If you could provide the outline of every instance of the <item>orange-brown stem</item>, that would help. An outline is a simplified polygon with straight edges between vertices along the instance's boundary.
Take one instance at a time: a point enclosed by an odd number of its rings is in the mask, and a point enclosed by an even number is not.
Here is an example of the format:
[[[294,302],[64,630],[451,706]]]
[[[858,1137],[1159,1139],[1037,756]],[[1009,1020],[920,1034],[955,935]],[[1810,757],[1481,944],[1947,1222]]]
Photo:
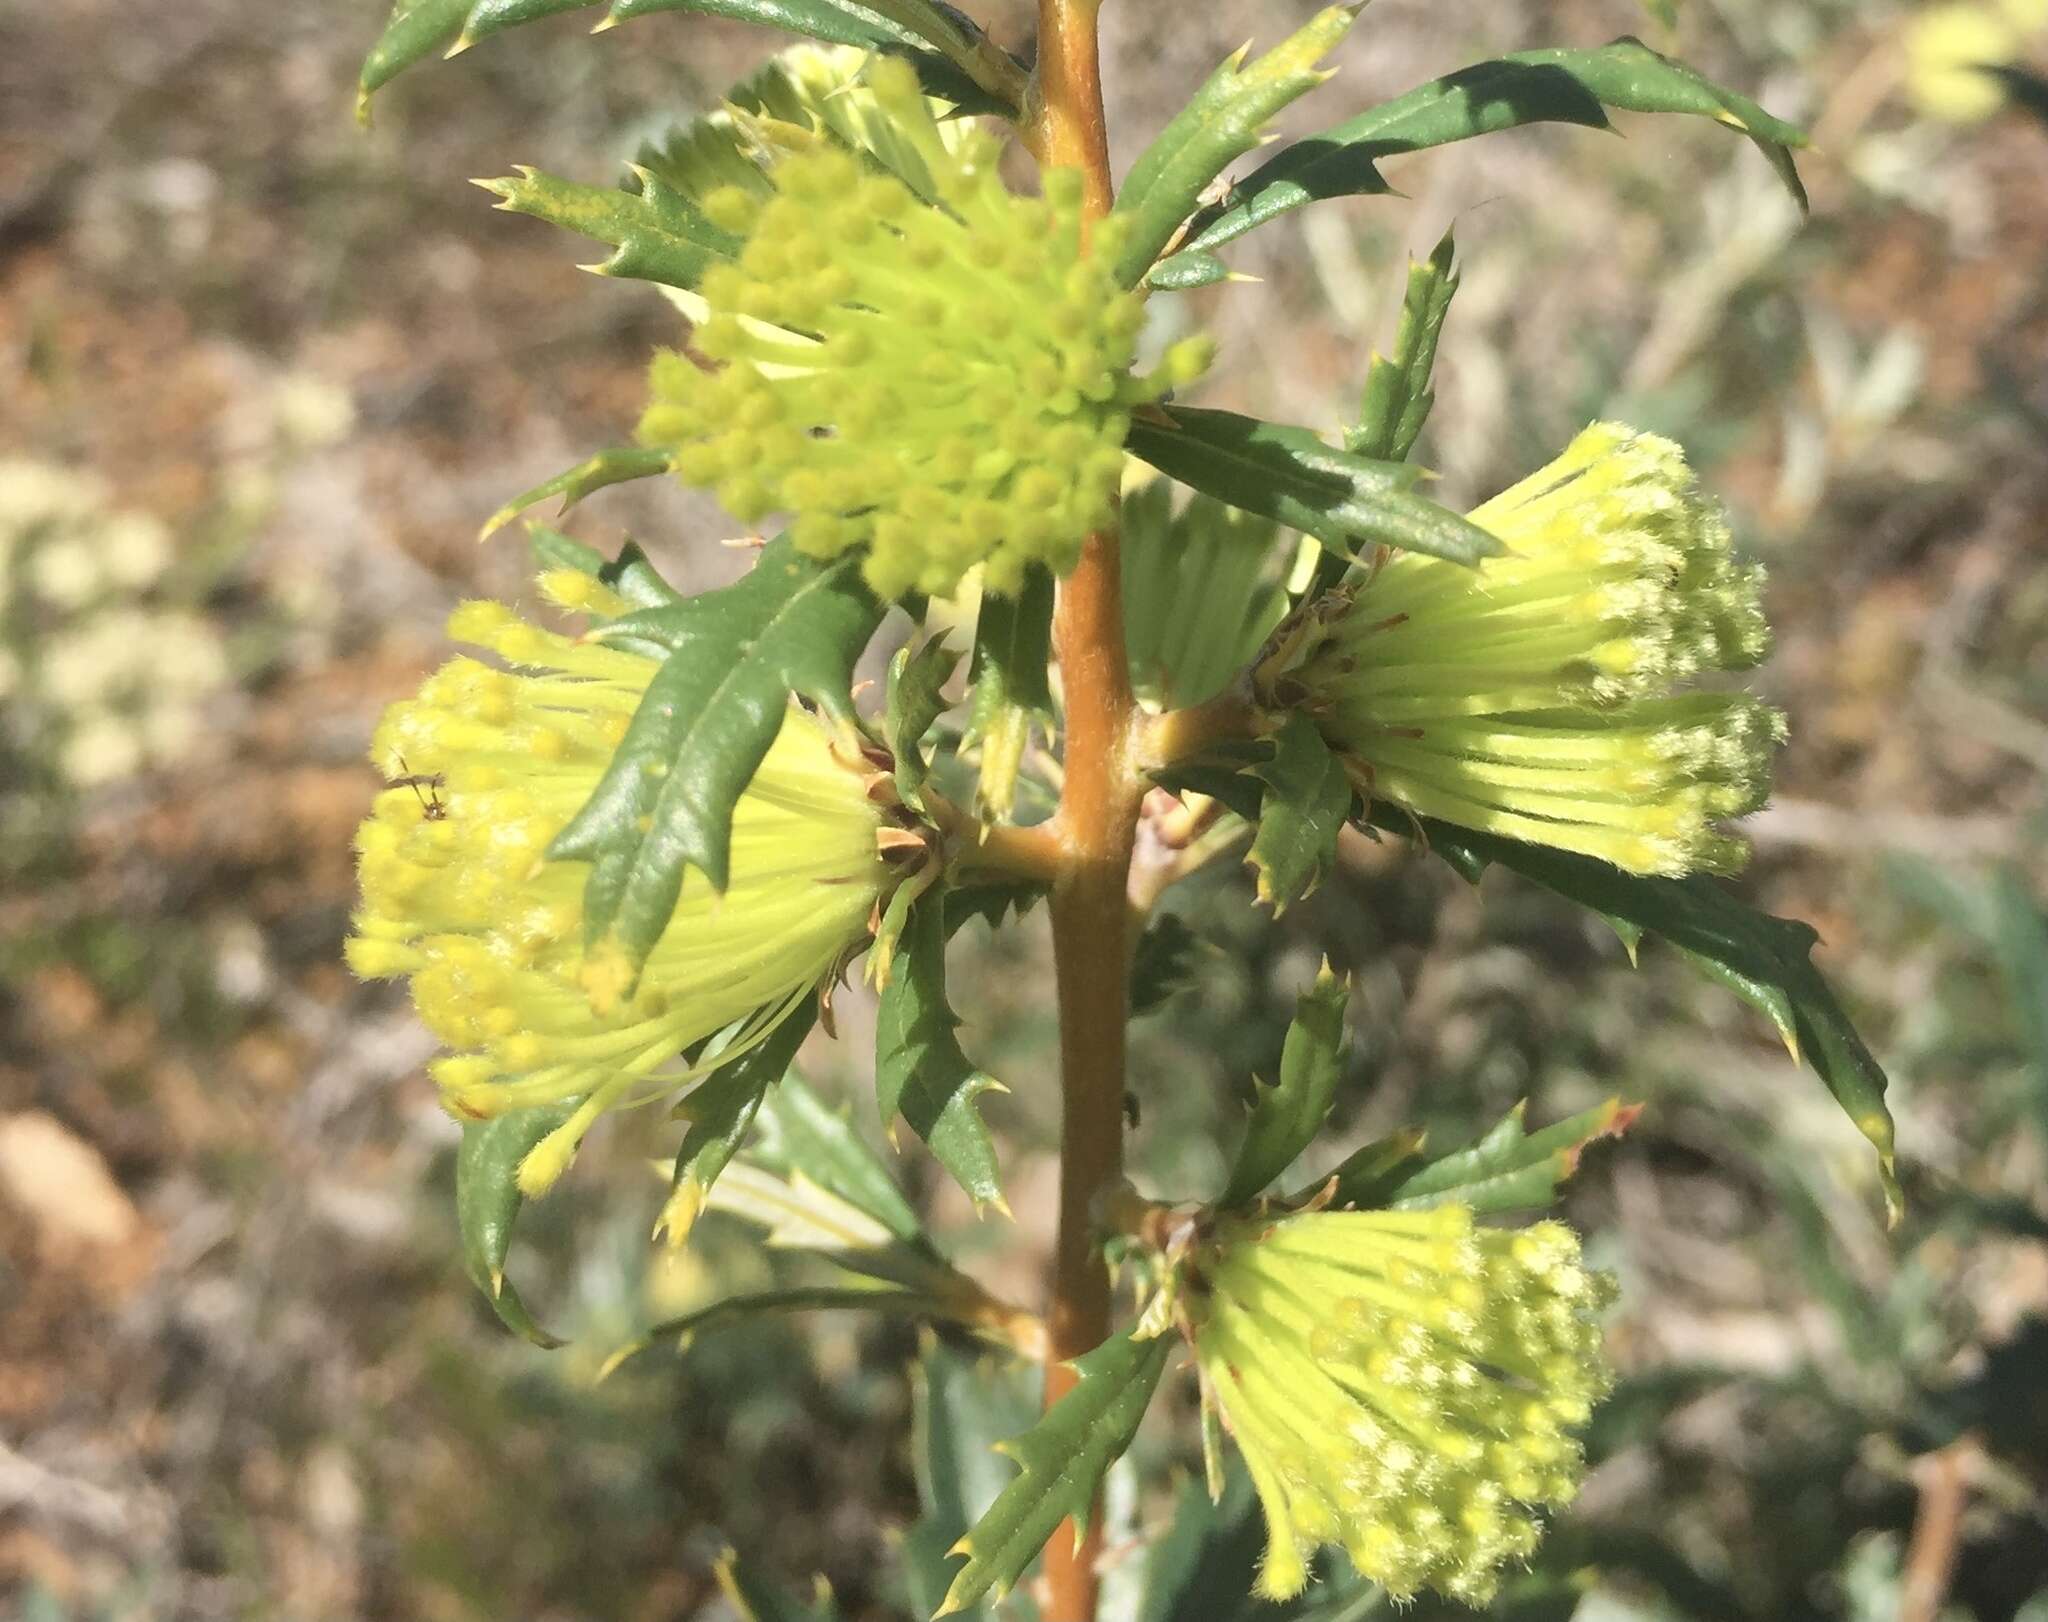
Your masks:
[[[1048,1310],[1047,1404],[1055,1403],[1074,1383],[1065,1362],[1095,1348],[1110,1332],[1110,1287],[1099,1244],[1100,1199],[1121,1182],[1128,988],[1126,887],[1143,789],[1129,761],[1134,709],[1127,674],[1117,536],[1110,530],[1089,537],[1077,568],[1061,583],[1053,630],[1065,704],[1064,779],[1055,828],[1063,868],[1050,900],[1056,968],[1063,1101],[1059,1216]],[[1112,196],[1100,85],[1096,0],[1040,0],[1037,84],[1027,136],[1041,164],[1081,170],[1090,218],[1108,211]],[[1095,1622],[1099,1592],[1100,1516],[1087,1537],[1077,1541],[1071,1521],[1056,1530],[1045,1553],[1045,1622]]]

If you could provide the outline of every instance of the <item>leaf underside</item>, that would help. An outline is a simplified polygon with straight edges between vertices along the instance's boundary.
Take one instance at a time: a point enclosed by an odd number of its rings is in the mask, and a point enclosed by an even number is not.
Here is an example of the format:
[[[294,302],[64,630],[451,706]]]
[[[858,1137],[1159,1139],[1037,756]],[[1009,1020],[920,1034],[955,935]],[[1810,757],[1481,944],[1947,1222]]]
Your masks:
[[[504,1272],[516,1217],[524,1201],[516,1178],[521,1161],[544,1138],[565,1122],[580,1100],[571,1100],[502,1114],[487,1121],[464,1123],[456,1164],[456,1206],[464,1269],[504,1324],[539,1347],[552,1348],[563,1344],[535,1320]]]
[[[1337,754],[1323,738],[1313,720],[1297,710],[1272,738],[1273,758],[1249,769],[1265,785],[1249,859],[1257,873],[1258,899],[1272,906],[1276,916],[1314,889],[1336,861],[1338,837],[1354,805],[1354,789]]]

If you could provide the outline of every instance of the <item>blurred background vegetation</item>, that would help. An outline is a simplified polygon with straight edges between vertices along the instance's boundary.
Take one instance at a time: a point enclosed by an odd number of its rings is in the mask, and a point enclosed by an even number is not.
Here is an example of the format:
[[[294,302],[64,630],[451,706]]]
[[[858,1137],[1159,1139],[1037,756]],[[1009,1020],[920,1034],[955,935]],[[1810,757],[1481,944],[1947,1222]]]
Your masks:
[[[729,1619],[713,1569],[724,1547],[799,1589],[822,1573],[854,1619],[905,1615],[885,1570],[918,1497],[908,1446],[914,1332],[835,1318],[724,1331],[593,1381],[605,1352],[652,1319],[754,1277],[759,1252],[714,1217],[681,1259],[649,1255],[661,1122],[615,1123],[523,1232],[521,1279],[572,1348],[544,1355],[498,1330],[459,1272],[449,1202],[454,1134],[419,1071],[430,1047],[392,988],[354,984],[339,962],[372,720],[441,657],[440,620],[465,595],[524,593],[521,544],[471,538],[498,502],[630,430],[648,349],[674,332],[653,291],[580,275],[581,245],[498,213],[464,182],[527,161],[596,182],[671,120],[696,113],[776,42],[705,19],[658,19],[588,42],[576,20],[524,29],[387,91],[368,134],[350,120],[355,64],[383,21],[380,0],[3,0],[0,36],[0,1612],[31,1619]],[[1599,926],[1501,875],[1475,892],[1398,840],[1349,846],[1345,870],[1274,929],[1226,861],[1170,901],[1201,947],[1192,983],[1137,1026],[1135,1170],[1149,1193],[1186,1198],[1215,1187],[1251,1073],[1271,1074],[1291,1000],[1323,953],[1358,977],[1346,1141],[1418,1121],[1452,1143],[1523,1097],[1540,1122],[1619,1091],[1650,1106],[1627,1139],[1590,1154],[1569,1209],[1625,1286],[1611,1339],[1626,1379],[1594,1434],[1595,1470],[1515,1614],[1919,1622],[2048,1618],[2048,650],[2048,137],[2036,79],[1999,98],[1908,93],[1916,7],[1882,0],[1686,0],[1666,25],[1624,0],[1377,0],[1343,52],[1341,78],[1288,115],[1305,128],[1485,54],[1641,32],[1815,131],[1804,220],[1748,145],[1686,120],[1628,123],[1629,140],[1543,128],[1389,164],[1398,197],[1320,206],[1232,250],[1258,283],[1159,299],[1162,322],[1215,330],[1224,349],[1209,402],[1327,426],[1344,414],[1399,300],[1403,258],[1455,224],[1465,266],[1423,454],[1451,502],[1475,500],[1541,462],[1595,414],[1681,438],[1770,568],[1780,650],[1759,681],[1794,724],[1746,893],[1821,929],[1825,962],[1891,1072],[1911,1210],[1888,1237],[1864,1145],[1755,1018],[1648,946],[1637,970]],[[914,1153],[899,1172],[1009,1293],[1032,1296],[1049,1228],[1052,1016],[1042,915],[998,940],[963,936],[955,997],[999,1075],[1017,1230],[975,1227]],[[1296,25],[1309,0],[1113,0],[1106,13],[1113,150],[1129,157],[1230,47]],[[683,492],[639,484],[594,497],[571,527],[606,548],[630,531],[680,579],[729,576],[725,521]],[[857,993],[805,1066],[821,1089],[859,1099],[866,1011]],[[2002,27],[2037,70],[2048,62],[2048,8],[2009,0]],[[1190,1582],[1174,1618],[1236,1616],[1235,1596]],[[1028,8],[1007,0],[969,8],[1014,43]]]

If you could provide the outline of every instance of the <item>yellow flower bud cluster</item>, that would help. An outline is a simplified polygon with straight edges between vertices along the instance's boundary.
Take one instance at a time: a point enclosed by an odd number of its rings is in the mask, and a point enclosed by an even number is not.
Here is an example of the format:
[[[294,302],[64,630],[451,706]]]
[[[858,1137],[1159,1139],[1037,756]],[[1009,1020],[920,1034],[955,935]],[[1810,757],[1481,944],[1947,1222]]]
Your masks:
[[[1924,115],[1950,123],[1974,124],[1993,116],[2008,100],[2007,88],[1991,70],[2016,64],[2029,49],[2030,43],[2048,29],[2048,0],[1999,0],[1995,3],[1958,2],[1926,6],[1912,14],[1905,30],[1906,88],[1914,104]]]
[[[732,817],[730,882],[721,896],[694,870],[632,993],[598,1009],[583,984],[585,863],[548,860],[548,846],[594,790],[658,666],[641,655],[544,631],[495,602],[469,602],[453,615],[450,636],[494,654],[506,668],[460,656],[430,676],[415,697],[389,707],[372,741],[372,761],[392,780],[356,836],[363,901],[347,955],[364,977],[408,977],[420,1017],[454,1052],[431,1065],[450,1112],[472,1120],[531,1105],[580,1100],[567,1123],[535,1149],[520,1169],[521,1187],[535,1195],[553,1183],[600,1114],[667,1095],[752,1047],[863,939],[887,873],[876,851],[880,817],[858,762],[844,761],[821,723],[795,705]],[[602,614],[625,609],[607,589],[565,570],[543,581],[551,596]]]
[[[1305,700],[1368,794],[1450,823],[1599,857],[1634,873],[1672,875],[1739,868],[1748,848],[1715,824],[1758,808],[1768,794],[1771,755],[1785,734],[1781,715],[1747,693],[1681,690],[1696,677],[1753,668],[1769,650],[1759,568],[1735,558],[1725,518],[1700,491],[1676,444],[1614,423],[1588,427],[1558,459],[1469,515],[1507,548],[1474,570],[1418,554],[1391,553],[1366,583],[1324,609],[1320,621],[1260,674],[1268,695]]]
[[[228,661],[221,639],[209,621],[158,600],[173,551],[169,531],[153,514],[113,510],[101,482],[71,470],[30,460],[0,461],[0,698],[19,727],[13,744],[47,761],[74,786],[91,789],[188,759],[204,736],[204,706],[229,683]]]
[[[943,132],[907,63],[885,58],[869,66],[865,82],[897,148],[889,167],[832,144],[786,157],[769,171],[772,196],[733,184],[703,198],[713,220],[746,238],[739,259],[713,267],[701,286],[708,313],[693,342],[718,368],[710,375],[679,354],[658,358],[640,438],[672,452],[683,481],[710,489],[744,523],[788,512],[795,545],[815,558],[863,549],[865,577],[880,595],[950,592],[978,564],[991,591],[1014,594],[1032,563],[1070,569],[1087,534],[1111,519],[1131,406],[1200,373],[1208,358],[1200,340],[1177,349],[1150,380],[1129,375],[1144,309],[1110,274],[1119,222],[1097,221],[1084,251],[1081,176],[1048,171],[1042,198],[1014,196],[999,179],[997,140],[980,130]],[[925,194],[903,175],[929,180]]]
[[[1258,1591],[1279,1600],[1302,1590],[1317,1546],[1342,1546],[1361,1574],[1402,1600],[1427,1587],[1474,1606],[1493,1598],[1502,1566],[1527,1559],[1542,1535],[1535,1512],[1571,1502],[1584,1468],[1576,1434],[1611,1383],[1596,1317],[1612,1299],[1611,1280],[1582,1266],[1577,1236],[1554,1221],[1515,1231],[1478,1229],[1463,1205],[1422,1211],[1316,1211],[1230,1220],[1192,1263],[1185,1302],[1203,1380],[1251,1470],[1270,1535]]]

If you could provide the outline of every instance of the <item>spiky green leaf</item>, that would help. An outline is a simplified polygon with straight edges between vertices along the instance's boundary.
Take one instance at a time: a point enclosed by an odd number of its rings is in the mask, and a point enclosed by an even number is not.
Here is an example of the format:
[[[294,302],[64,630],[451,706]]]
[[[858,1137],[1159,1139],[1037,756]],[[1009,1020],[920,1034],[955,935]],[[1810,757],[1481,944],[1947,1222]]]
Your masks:
[[[684,600],[682,595],[667,583],[636,542],[626,541],[615,559],[607,560],[600,551],[546,526],[537,524],[529,527],[529,537],[537,568],[571,568],[593,576],[611,589],[635,609],[673,605]],[[663,650],[653,643],[642,645],[653,656],[659,657]]]
[[[524,1200],[516,1179],[520,1162],[543,1138],[564,1124],[580,1100],[567,1101],[503,1114],[486,1121],[465,1123],[456,1161],[456,1205],[462,1256],[466,1272],[505,1325],[536,1345],[550,1349],[563,1343],[537,1323],[504,1273],[515,1221]]]
[[[1532,50],[1486,61],[1445,76],[1278,153],[1219,204],[1197,216],[1182,249],[1154,269],[1155,285],[1194,285],[1195,257],[1214,262],[1214,249],[1283,214],[1317,200],[1388,191],[1376,165],[1387,157],[1538,122],[1559,122],[1601,129],[1611,128],[1606,109],[1704,116],[1743,133],[1759,147],[1803,207],[1806,200],[1789,152],[1807,143],[1802,131],[1629,36],[1601,47]]]
[[[820,563],[800,556],[785,537],[766,546],[750,573],[727,588],[611,621],[593,633],[607,639],[659,644],[668,650],[596,790],[550,846],[551,859],[590,862],[584,902],[587,935],[593,950],[616,949],[636,971],[673,913],[686,866],[696,866],[721,891],[727,882],[733,808],[783,724],[792,693],[809,700],[829,717],[851,725],[851,668],[882,617],[882,607],[861,582],[855,557]]]
[[[976,801],[979,814],[1007,822],[1014,814],[1020,764],[1034,727],[1049,725],[1053,709],[1048,680],[1054,583],[1049,570],[1035,566],[1028,571],[1023,589],[1012,598],[986,594],[981,598],[970,668],[970,710],[962,745],[979,744],[981,755]]]
[[[1280,109],[1331,77],[1316,66],[1350,29],[1360,6],[1350,4],[1327,7],[1289,38],[1246,67],[1244,47],[1225,61],[1134,162],[1119,192],[1114,212],[1127,223],[1128,233],[1114,270],[1121,286],[1133,286],[1139,282],[1214,179],[1260,141],[1262,128]]]
[[[1342,1073],[1350,986],[1324,963],[1313,985],[1298,998],[1297,1010],[1285,1037],[1277,1080],[1269,1087],[1255,1082],[1255,1096],[1244,1139],[1219,1204],[1227,1207],[1244,1204],[1266,1189],[1318,1134],[1331,1106]]]
[[[974,1064],[961,1049],[955,1033],[958,1022],[947,1001],[944,956],[947,934],[943,896],[930,895],[913,906],[891,978],[882,991],[877,1009],[876,1082],[878,1110],[886,1127],[901,1113],[979,1207],[1004,1208],[994,1144],[976,1102],[985,1092],[1003,1090],[1001,1083]]]
[[[853,0],[615,0],[599,27],[606,27],[656,13],[684,12],[753,22],[829,43],[890,51],[911,58],[929,90],[960,103],[964,112],[1015,112],[1017,100],[1001,56],[977,32],[956,17],[951,25],[961,50],[976,72],[919,46],[920,34]],[[592,10],[604,0],[396,0],[385,28],[366,58],[359,79],[358,116],[367,119],[371,97],[386,84],[438,50],[452,47],[450,54],[515,25],[566,12]],[[981,78],[1004,85],[1002,95],[982,87]]]
[[[1478,1143],[1408,1171],[1379,1190],[1364,1190],[1355,1178],[1348,1187],[1341,1178],[1338,1197],[1404,1209],[1422,1209],[1444,1204],[1461,1204],[1483,1214],[1541,1210],[1554,1203],[1559,1186],[1575,1173],[1585,1146],[1598,1138],[1622,1136],[1639,1116],[1640,1107],[1613,1099],[1533,1133],[1525,1132],[1525,1102],[1519,1102]]]
[[[1191,982],[1196,962],[1204,953],[1213,951],[1177,913],[1161,913],[1153,918],[1140,936],[1134,949],[1130,982],[1131,1015],[1135,1018],[1159,1009],[1176,992]]]
[[[1020,1469],[953,1552],[967,1555],[967,1563],[955,1576],[939,1614],[949,1614],[1008,1591],[1064,1519],[1085,1531],[1104,1475],[1129,1446],[1175,1343],[1171,1336],[1137,1341],[1125,1335],[1115,1337],[1072,1363],[1078,1382],[1030,1429],[1006,1443],[1002,1450]]]
[[[1308,715],[1294,711],[1271,741],[1273,757],[1250,768],[1264,788],[1249,859],[1257,871],[1258,899],[1272,906],[1276,915],[1312,891],[1335,862],[1338,836],[1351,811],[1355,793],[1340,760]]]
[[[1392,357],[1373,355],[1357,424],[1345,434],[1346,448],[1360,455],[1396,462],[1406,461],[1434,404],[1432,373],[1441,330],[1458,285],[1453,234],[1447,231],[1427,260],[1411,264]]]
[[[716,1181],[742,1145],[769,1090],[786,1075],[797,1051],[817,1020],[817,1002],[807,998],[788,1014],[765,1040],[712,1074],[688,1095],[681,1108],[690,1123],[676,1158],[670,1199],[662,1215],[670,1242],[684,1240]]]
[[[756,1135],[748,1150],[748,1160],[790,1180],[800,1171],[822,1188],[871,1217],[901,1241],[920,1241],[924,1230],[881,1159],[855,1131],[847,1111],[830,1108],[798,1075],[791,1073],[764,1098],[756,1117]]]
[[[948,1551],[994,1501],[1012,1472],[995,1449],[1002,1439],[1029,1425],[1037,1407],[1036,1371],[984,1355],[977,1356],[930,1337],[913,1375],[913,1457],[922,1514],[905,1539],[903,1570],[911,1611],[918,1617],[929,1616],[941,1606],[955,1567]],[[967,1622],[980,1622],[992,1613],[979,1605],[966,1610]]]
[[[1903,1207],[1895,1169],[1895,1126],[1885,1101],[1886,1077],[1810,957],[1819,935],[1808,925],[1753,909],[1715,879],[1702,875],[1677,879],[1632,875],[1595,859],[1420,819],[1427,844],[1472,876],[1490,863],[1510,869],[1603,915],[1623,929],[1663,936],[1694,966],[1769,1017],[1793,1057],[1811,1067],[1876,1153],[1888,1214],[1895,1223]],[[1384,824],[1394,831],[1409,831],[1404,819]]]
[[[935,639],[914,651],[906,645],[893,656],[889,667],[885,708],[885,740],[895,759],[894,780],[906,804],[923,811],[922,790],[929,774],[929,762],[923,750],[923,738],[950,704],[943,689],[959,662],[959,654]]]
[[[1130,451],[1179,482],[1231,505],[1305,532],[1348,558],[1376,543],[1421,552],[1469,566],[1502,550],[1500,541],[1470,521],[1412,492],[1419,470],[1332,447],[1308,429],[1270,423],[1224,411],[1174,406],[1161,411],[1164,421],[1134,420],[1128,443]]]
[[[614,250],[605,261],[589,267],[601,275],[650,281],[686,290],[695,290],[710,265],[737,257],[742,240],[712,223],[690,199],[650,171],[636,168],[639,190],[585,185],[519,164],[513,176],[476,182],[499,198],[498,209],[530,216],[604,243]],[[656,453],[641,451],[630,454],[646,458]]]
[[[669,452],[635,447],[619,447],[599,451],[574,466],[517,495],[494,512],[480,530],[479,539],[485,539],[530,508],[560,495],[563,514],[598,489],[663,473],[669,465]]]

